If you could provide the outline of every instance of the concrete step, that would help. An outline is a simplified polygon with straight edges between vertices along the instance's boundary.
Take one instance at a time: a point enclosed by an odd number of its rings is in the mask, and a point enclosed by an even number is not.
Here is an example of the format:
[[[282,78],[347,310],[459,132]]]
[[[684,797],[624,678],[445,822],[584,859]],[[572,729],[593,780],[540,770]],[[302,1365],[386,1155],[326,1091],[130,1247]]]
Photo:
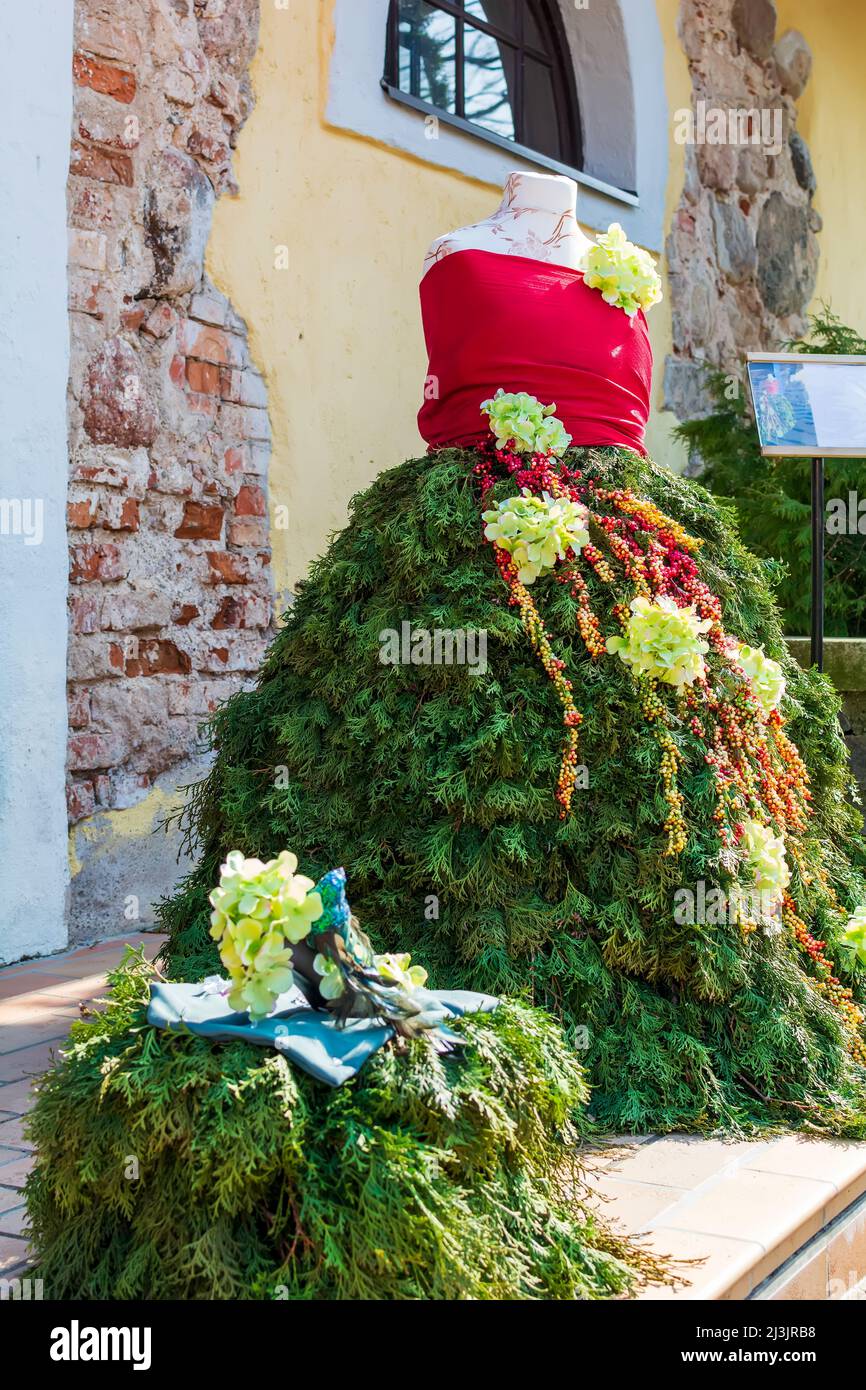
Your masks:
[[[719,1300],[772,1299],[842,1299],[862,1297],[857,1288],[866,1282],[866,1144],[788,1136],[743,1142],[674,1134],[673,1136],[612,1138],[584,1154],[596,1202],[607,1218],[655,1252],[680,1262],[681,1282],[674,1288],[649,1289],[642,1297],[649,1299]]]

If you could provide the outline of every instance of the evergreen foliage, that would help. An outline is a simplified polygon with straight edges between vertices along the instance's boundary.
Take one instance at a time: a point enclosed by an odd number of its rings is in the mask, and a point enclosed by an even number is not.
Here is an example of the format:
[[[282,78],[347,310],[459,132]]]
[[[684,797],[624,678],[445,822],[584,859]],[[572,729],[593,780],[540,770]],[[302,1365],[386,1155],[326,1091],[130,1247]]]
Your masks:
[[[684,423],[676,432],[697,453],[704,467],[700,481],[735,510],[743,542],[757,555],[773,563],[768,568],[783,615],[785,633],[792,635],[806,634],[810,628],[811,476],[808,460],[763,458],[747,390],[743,382],[732,397],[730,378],[711,370],[708,384],[717,408],[708,417]],[[828,637],[866,637],[866,515],[862,534],[828,534],[826,545],[826,609]],[[824,307],[812,317],[807,339],[786,345],[789,351],[835,354],[866,354],[866,340]],[[864,459],[828,459],[826,467],[827,499],[843,499],[846,503],[852,491],[863,501]]]
[[[587,1099],[580,1068],[551,1020],[516,1003],[454,1023],[467,1045],[442,1058],[420,1041],[381,1050],[354,1080],[334,1091],[293,1068],[279,1053],[239,1043],[223,1048],[191,1035],[163,1034],[145,1024],[149,965],[133,955],[114,976],[107,1011],[75,1027],[63,1061],[42,1080],[29,1128],[39,1159],[26,1187],[38,1276],[53,1299],[482,1299],[486,1300],[595,1298],[623,1294],[645,1277],[662,1275],[652,1257],[624,1248],[582,1204],[572,1116]]]
[[[665,805],[657,744],[627,670],[615,657],[592,662],[575,630],[576,600],[548,574],[532,590],[583,713],[579,756],[588,768],[589,789],[576,792],[572,816],[560,822],[554,796],[563,735],[556,694],[531,651],[481,533],[473,453],[450,449],[388,470],[354,502],[350,523],[313,568],[268,655],[258,687],[235,696],[212,720],[217,761],[192,796],[185,821],[200,864],[161,911],[172,973],[189,979],[215,968],[206,897],[229,848],[267,857],[290,845],[311,877],[340,862],[347,868],[352,905],[377,948],[410,950],[438,987],[462,986],[527,998],[554,1011],[585,1052],[599,1123],[619,1131],[799,1125],[853,1134],[864,1133],[863,1073],[846,1054],[838,1015],[812,986],[809,963],[791,936],[744,935],[738,926],[680,926],[673,918],[676,889],[719,880],[714,784],[702,744],[678,730],[688,847],[680,859],[664,858]],[[723,604],[726,630],[782,662],[788,683],[788,730],[811,772],[815,814],[802,844],[804,864],[825,869],[845,910],[864,900],[862,822],[848,800],[851,785],[835,694],[825,678],[799,669],[788,656],[763,567],[737,540],[729,513],[702,488],[628,452],[571,450],[564,461],[607,486],[630,486],[703,540],[699,573]],[[379,634],[406,621],[420,629],[486,629],[487,673],[464,666],[382,665]],[[814,875],[795,867],[791,888],[802,917],[862,1000],[862,979],[850,953],[835,950],[844,922]],[[611,634],[611,594],[589,575],[593,606]],[[494,488],[492,501],[508,496],[508,482]]]

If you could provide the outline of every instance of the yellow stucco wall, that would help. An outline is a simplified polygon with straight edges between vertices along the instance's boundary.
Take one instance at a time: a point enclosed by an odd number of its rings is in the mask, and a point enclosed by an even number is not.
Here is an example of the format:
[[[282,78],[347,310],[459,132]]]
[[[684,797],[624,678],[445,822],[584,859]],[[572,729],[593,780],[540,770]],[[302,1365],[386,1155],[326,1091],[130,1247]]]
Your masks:
[[[274,444],[270,475],[274,571],[278,590],[294,587],[334,530],[344,525],[348,498],[382,469],[422,450],[415,422],[425,368],[417,289],[423,252],[436,235],[490,213],[499,190],[326,125],[324,117],[331,55],[333,0],[307,0],[283,10],[263,2],[261,39],[252,74],[257,104],[240,140],[235,163],[241,196],[218,201],[208,256],[209,271],[250,325],[252,351],[268,382]],[[866,329],[866,277],[856,276],[863,209],[857,178],[864,133],[847,98],[863,84],[859,68],[866,46],[866,7],[861,0],[838,0],[819,8],[806,0],[780,0],[780,28],[801,27],[816,52],[816,71],[802,103],[801,130],[812,147],[819,179],[818,206],[825,219],[818,296],[829,297],[847,320]],[[659,413],[663,366],[672,338],[667,302],[649,315],[657,370],[648,445],[656,458],[678,468],[684,456],[670,440],[671,416]],[[672,113],[692,102],[687,62],[675,32],[680,0],[655,0],[665,44],[667,104]],[[668,225],[682,190],[684,150],[671,139],[667,206]],[[287,268],[276,268],[280,247],[287,248]]]
[[[293,586],[324,547],[328,534],[344,525],[348,498],[384,468],[423,450],[415,422],[426,365],[418,304],[418,284],[423,255],[435,235],[485,216],[496,206],[499,190],[326,126],[324,119],[332,38],[332,0],[310,0],[282,11],[263,3],[261,40],[252,73],[257,105],[240,139],[235,165],[241,196],[218,202],[208,255],[209,272],[250,325],[252,351],[267,380],[274,441],[270,478],[274,571],[278,590]],[[671,36],[667,79],[678,91],[672,106],[688,104],[690,88],[684,56],[674,40],[678,0],[657,0],[664,27]],[[651,315],[656,362],[662,364],[670,343],[670,316],[663,305]],[[671,454],[666,421],[655,418],[648,439],[656,455]],[[682,182],[682,150],[674,147],[669,205],[674,205]],[[288,268],[275,269],[277,247],[288,247]],[[661,369],[657,370],[656,397],[660,394]]]
[[[818,183],[815,206],[824,219],[819,276],[815,300],[826,300],[844,321],[866,335],[866,277],[863,273],[862,245],[866,218],[866,173],[866,104],[864,86],[864,56],[866,52],[866,3],[862,0],[828,0],[821,6],[812,0],[778,0],[779,34],[792,27],[803,32],[815,56],[812,77],[799,103],[798,129],[810,147]]]

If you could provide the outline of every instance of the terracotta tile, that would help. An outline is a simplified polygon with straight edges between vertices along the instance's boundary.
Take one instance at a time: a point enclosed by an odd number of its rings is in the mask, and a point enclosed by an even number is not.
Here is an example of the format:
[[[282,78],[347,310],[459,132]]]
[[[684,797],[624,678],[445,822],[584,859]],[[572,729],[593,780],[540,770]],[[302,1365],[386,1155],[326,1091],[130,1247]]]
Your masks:
[[[103,943],[58,956],[47,958],[42,965],[35,967],[28,977],[31,981],[36,975],[53,976],[52,984],[67,979],[79,978],[91,974],[104,974],[109,968],[113,968],[123,958],[126,940],[118,942]],[[33,984],[28,984],[26,988],[33,988]]]
[[[25,1138],[23,1130],[24,1122],[22,1116],[4,1120],[0,1120],[0,1146],[7,1146],[32,1151],[33,1145]]]
[[[146,958],[151,959],[160,951],[166,939],[164,933],[134,933],[127,937],[117,938],[31,961],[20,962],[0,968],[0,999],[9,997],[17,993],[43,989],[47,984],[57,984],[89,974],[104,975],[106,969],[115,965],[122,959],[126,944],[137,949],[143,945]]]
[[[754,1284],[760,1283],[822,1228],[826,1203],[835,1194],[832,1184],[817,1180],[740,1169],[684,1197],[674,1210],[665,1214],[664,1223],[666,1227],[756,1242],[765,1253],[753,1271]]]
[[[0,1055],[17,1050],[37,1042],[67,1035],[71,1024],[81,1016],[77,1001],[48,998],[38,994],[29,993],[11,1000],[7,999],[0,1004]]]
[[[18,1188],[22,1187],[33,1164],[33,1154],[9,1148],[0,1150],[0,1186]]]
[[[0,970],[0,978],[4,979],[16,977],[37,970],[50,968],[51,962],[63,958],[59,956],[47,956],[21,961],[2,966]]]
[[[693,1190],[709,1179],[715,1179],[733,1167],[757,1158],[766,1146],[765,1142],[745,1141],[728,1142],[701,1136],[679,1136],[662,1137],[652,1143],[624,1150],[621,1156],[605,1163],[606,1170],[628,1180]]]
[[[700,1261],[700,1263],[674,1268],[674,1273],[684,1281],[672,1289],[666,1286],[650,1288],[642,1292],[639,1298],[651,1300],[686,1300],[744,1299],[752,1289],[751,1272],[755,1262],[762,1254],[762,1247],[755,1242],[658,1226],[640,1237],[640,1244],[659,1255],[682,1261]]]
[[[0,1087],[0,1111],[15,1114],[25,1114],[32,1106],[35,1098],[32,1091],[33,1081],[30,1077]]]
[[[7,1277],[16,1268],[26,1263],[28,1252],[27,1242],[20,1238],[2,1235],[0,1239],[0,1270]]]
[[[772,1294],[768,1295],[769,1301],[826,1301],[828,1297],[828,1271],[827,1250],[825,1246],[799,1267],[794,1266],[791,1273],[774,1286]]]
[[[633,1183],[602,1173],[592,1179],[593,1195],[590,1199],[590,1204],[603,1214],[605,1219],[627,1233],[632,1234],[646,1230],[649,1224],[657,1219],[663,1219],[662,1214],[683,1196],[683,1190],[652,1184]]]
[[[0,1211],[0,1236],[22,1236],[27,1218],[27,1208],[23,1203],[15,1207]]]
[[[61,1044],[56,1042],[41,1044],[24,1048],[10,1053],[0,1054],[0,1083],[13,1082],[41,1075],[51,1066]]]
[[[77,1004],[81,1002],[88,1002],[105,995],[107,991],[107,980],[104,972],[97,972],[83,977],[75,978],[61,977],[46,986],[39,989],[39,998],[57,1001],[60,1008],[65,1004]]]
[[[68,1036],[71,1025],[77,1015],[52,1017],[36,1022],[11,1026],[4,1026],[0,1035],[0,1059],[10,1056],[15,1056],[19,1051],[28,1050],[41,1043],[55,1043],[60,1046]]]
[[[89,950],[59,959],[52,967],[52,975],[62,979],[78,979],[95,974],[104,974],[118,963],[122,957],[122,951],[105,952],[87,949]]]
[[[828,1263],[831,1297],[836,1298],[842,1297],[866,1278],[866,1208],[840,1226],[837,1234],[830,1237],[828,1248]]]
[[[44,971],[29,971],[16,974],[11,973],[10,967],[0,970],[0,1000],[11,998],[31,990],[37,989],[41,990],[50,985],[62,984],[68,977],[52,972]]]
[[[9,1210],[16,1208],[22,1204],[22,1194],[20,1189],[7,1189],[0,1187],[0,1213],[4,1213]]]
[[[12,1027],[23,1022],[36,1022],[43,1019],[78,1015],[77,999],[66,998],[44,994],[38,991],[31,990],[0,1002],[0,1028]]]

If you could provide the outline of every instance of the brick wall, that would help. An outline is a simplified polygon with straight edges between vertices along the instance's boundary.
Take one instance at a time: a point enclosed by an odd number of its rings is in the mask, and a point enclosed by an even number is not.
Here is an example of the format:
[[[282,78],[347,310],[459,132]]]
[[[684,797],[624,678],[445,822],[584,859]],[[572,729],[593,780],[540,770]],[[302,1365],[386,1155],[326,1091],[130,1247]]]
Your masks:
[[[273,615],[266,495],[270,437],[265,386],[250,357],[245,324],[204,273],[204,256],[215,199],[233,190],[232,150],[252,103],[248,69],[257,42],[258,0],[76,0],[74,72],[75,91],[68,199],[71,366],[69,398],[69,501],[70,596],[68,808],[73,824],[106,809],[130,807],[147,795],[156,778],[187,760],[196,749],[198,721],[259,667]]]

